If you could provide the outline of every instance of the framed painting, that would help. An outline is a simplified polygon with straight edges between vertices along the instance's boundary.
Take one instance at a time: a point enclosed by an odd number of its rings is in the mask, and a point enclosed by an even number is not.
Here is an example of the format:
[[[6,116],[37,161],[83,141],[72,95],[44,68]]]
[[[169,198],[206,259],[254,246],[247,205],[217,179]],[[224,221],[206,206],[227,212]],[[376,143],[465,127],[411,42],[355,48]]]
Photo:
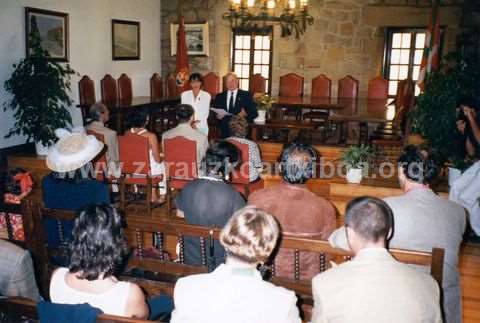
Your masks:
[[[112,60],[140,60],[140,22],[130,21],[118,20],[112,19]]]
[[[29,37],[32,27],[36,27],[39,33],[40,41],[42,48],[47,51],[51,60],[67,62],[69,58],[69,27],[68,14],[66,13],[52,11],[28,7],[25,8],[26,34],[26,56],[30,55],[31,51],[31,46]]]
[[[208,22],[203,23],[185,24],[185,34],[187,50],[188,55],[192,55],[209,56],[209,31]],[[172,56],[176,55],[177,49],[177,40],[178,24],[170,24],[171,53]]]

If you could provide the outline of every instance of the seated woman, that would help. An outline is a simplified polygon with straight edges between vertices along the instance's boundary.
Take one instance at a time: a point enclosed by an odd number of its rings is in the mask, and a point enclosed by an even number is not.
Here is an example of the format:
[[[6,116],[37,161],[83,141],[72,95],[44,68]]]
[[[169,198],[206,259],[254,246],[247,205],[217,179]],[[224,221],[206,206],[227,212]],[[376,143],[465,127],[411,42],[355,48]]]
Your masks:
[[[63,209],[75,211],[84,206],[91,203],[110,203],[110,199],[108,187],[105,183],[97,181],[93,178],[94,175],[93,168],[90,162],[103,150],[104,144],[99,141],[92,135],[87,135],[84,133],[71,133],[64,129],[57,129],[56,133],[60,140],[50,149],[46,161],[47,166],[52,172],[42,179],[42,192],[44,205],[48,208]],[[48,243],[52,245],[59,245],[61,241],[58,231],[57,222],[51,219],[46,220]],[[72,223],[64,221],[63,229],[64,231],[64,237],[68,238],[72,228]]]
[[[149,307],[142,291],[136,284],[119,281],[114,275],[115,271],[122,265],[128,252],[127,242],[123,234],[121,217],[114,207],[106,204],[96,205],[91,204],[80,210],[75,220],[72,234],[73,238],[70,244],[70,263],[69,268],[61,267],[53,272],[50,284],[50,295],[52,303],[67,304],[79,304],[86,303],[101,310],[107,314],[144,319],[149,317]],[[172,312],[172,303],[168,297],[161,295],[156,302],[157,306],[153,311],[161,313]]]
[[[279,226],[273,216],[259,209],[252,207],[244,207],[233,215],[220,233],[220,241],[227,253],[226,263],[221,265],[213,273],[196,275],[179,279],[176,284],[174,294],[175,309],[172,315],[172,323],[182,322],[237,323],[243,322],[256,323],[274,323],[301,322],[298,309],[296,305],[297,299],[294,292],[276,286],[263,280],[257,266],[265,263],[274,249],[279,235]]]
[[[146,128],[149,122],[149,115],[143,112],[131,113],[127,120],[127,126],[131,129],[127,130],[131,133],[142,136],[148,139],[149,147],[149,158],[151,174],[153,176],[165,174],[165,170],[159,150],[159,143],[156,134],[149,132]],[[152,202],[163,203],[165,202],[166,186],[166,177],[164,175],[161,184],[159,190],[160,196],[157,193],[157,188],[152,188]]]
[[[256,143],[250,140],[246,139],[248,132],[248,123],[246,119],[239,115],[233,115],[230,120],[229,125],[230,131],[232,135],[231,137],[227,138],[227,140],[231,140],[239,143],[248,145],[249,157],[248,164],[249,162],[248,172],[249,170],[249,181],[253,182],[257,180],[262,169],[262,163],[258,146]]]
[[[204,175],[186,185],[177,196],[175,200],[177,211],[177,216],[184,217],[187,224],[223,227],[235,211],[241,208],[245,205],[245,201],[241,195],[230,185],[225,182],[229,175],[230,171],[239,159],[239,150],[232,144],[225,141],[215,142],[207,151],[206,155],[201,165],[201,171]],[[185,263],[192,265],[201,265],[200,246],[198,239],[185,237]],[[223,262],[225,254],[223,249],[216,241],[214,244],[214,258],[217,265]]]

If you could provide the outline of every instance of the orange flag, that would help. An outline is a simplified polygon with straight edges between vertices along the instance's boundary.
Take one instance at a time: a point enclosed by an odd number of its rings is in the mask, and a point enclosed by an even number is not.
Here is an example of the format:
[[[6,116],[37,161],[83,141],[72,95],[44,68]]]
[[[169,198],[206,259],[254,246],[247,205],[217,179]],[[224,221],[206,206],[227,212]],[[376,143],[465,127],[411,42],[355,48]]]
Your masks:
[[[425,46],[421,63],[419,77],[417,83],[422,91],[424,90],[427,74],[438,68],[439,62],[439,53],[441,34],[440,29],[439,18],[438,5],[434,5],[432,11],[432,15],[430,19],[429,26],[426,35],[426,39]]]
[[[185,33],[184,17],[180,15],[179,20],[179,26],[177,34],[177,41],[176,64],[176,77],[177,91],[179,94],[186,90],[188,86],[189,70],[188,58]]]

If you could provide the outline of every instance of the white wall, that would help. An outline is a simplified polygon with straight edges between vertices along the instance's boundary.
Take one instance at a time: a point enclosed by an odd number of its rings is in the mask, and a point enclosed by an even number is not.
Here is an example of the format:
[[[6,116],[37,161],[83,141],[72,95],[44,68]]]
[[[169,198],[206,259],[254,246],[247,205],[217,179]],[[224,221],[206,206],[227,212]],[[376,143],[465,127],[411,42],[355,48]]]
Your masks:
[[[127,73],[132,79],[134,96],[149,95],[149,79],[154,72],[161,72],[161,57],[160,0],[0,0],[0,107],[8,97],[3,87],[4,81],[9,78],[13,70],[12,65],[25,56],[25,16],[24,7],[31,7],[69,13],[69,60],[71,67],[81,75],[87,75],[95,81],[97,101],[100,99],[100,86],[99,81],[107,72],[116,78],[122,73]],[[112,61],[111,36],[111,19],[131,20],[140,22],[141,37],[141,59],[133,61]],[[14,123],[11,111],[4,112],[0,109],[0,148],[22,144],[26,141],[24,137],[3,138]],[[73,76],[72,81],[72,90],[71,97],[74,101],[74,105],[70,109],[74,125],[81,125],[81,115],[79,109],[74,106],[78,103],[78,76]]]

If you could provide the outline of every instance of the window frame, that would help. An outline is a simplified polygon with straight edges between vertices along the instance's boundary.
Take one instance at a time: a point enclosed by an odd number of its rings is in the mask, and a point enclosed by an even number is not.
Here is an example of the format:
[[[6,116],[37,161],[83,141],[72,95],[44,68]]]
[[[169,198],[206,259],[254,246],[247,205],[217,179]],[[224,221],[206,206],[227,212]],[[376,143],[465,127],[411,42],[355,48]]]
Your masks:
[[[421,26],[413,26],[408,27],[386,27],[384,35],[384,51],[382,67],[382,74],[384,78],[388,81],[390,87],[390,72],[392,48],[393,36],[396,33],[410,33],[414,35],[410,40],[409,55],[408,71],[407,78],[412,79],[413,71],[413,67],[418,64],[414,64],[415,54],[416,47],[415,46],[416,37],[417,33],[427,33],[428,29],[428,26],[421,27]],[[439,61],[441,60],[443,48],[445,31],[445,26],[440,26],[440,43],[438,57],[439,55]],[[396,96],[396,94],[392,95],[389,94],[388,97],[392,98]],[[408,65],[406,64],[392,64],[395,65]],[[423,51],[422,56],[423,58]]]
[[[266,28],[256,29],[255,28],[247,30],[237,29],[233,28],[231,35],[231,46],[230,65],[230,69],[233,73],[235,66],[236,40],[236,36],[251,36],[250,45],[250,52],[249,75],[250,77],[254,75],[254,69],[255,65],[259,65],[261,66],[267,64],[254,64],[255,44],[255,36],[270,36],[269,55],[269,67],[268,86],[266,90],[269,95],[271,94],[272,83],[273,51],[274,51],[273,44],[273,28],[274,27],[270,26]]]

